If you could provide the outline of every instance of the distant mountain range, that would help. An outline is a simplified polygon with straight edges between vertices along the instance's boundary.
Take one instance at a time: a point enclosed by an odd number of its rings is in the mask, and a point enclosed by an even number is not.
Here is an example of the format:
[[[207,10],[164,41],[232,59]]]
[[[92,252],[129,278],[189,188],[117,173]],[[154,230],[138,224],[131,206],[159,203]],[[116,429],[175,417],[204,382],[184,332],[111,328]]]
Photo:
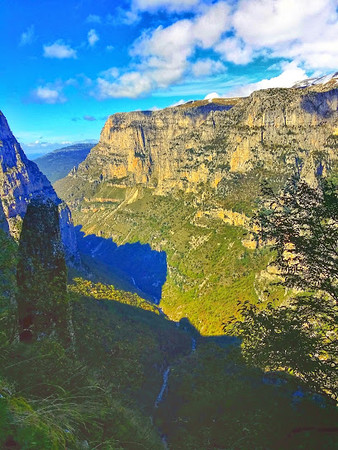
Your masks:
[[[95,145],[95,143],[80,143],[58,149],[36,159],[35,162],[39,168],[47,177],[50,181],[52,183],[66,176],[70,170],[79,165],[87,156],[90,151]]]

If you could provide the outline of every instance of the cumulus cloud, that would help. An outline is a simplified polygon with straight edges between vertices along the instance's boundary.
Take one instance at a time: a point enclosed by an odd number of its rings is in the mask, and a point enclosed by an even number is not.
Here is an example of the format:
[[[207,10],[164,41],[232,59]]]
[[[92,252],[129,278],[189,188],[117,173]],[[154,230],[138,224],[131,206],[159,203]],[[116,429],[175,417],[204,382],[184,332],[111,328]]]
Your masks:
[[[20,43],[19,41],[20,46],[23,46],[31,44],[34,40],[35,36],[35,30],[34,25],[29,26],[26,31],[22,33],[20,39]]]
[[[210,100],[216,98],[220,98],[220,96],[217,92],[213,92],[208,94],[204,97],[204,100]]]
[[[72,49],[69,45],[65,44],[63,40],[58,40],[52,44],[43,46],[44,52],[44,57],[49,58],[65,59],[70,58],[75,58],[77,57],[76,50]]]
[[[62,91],[62,85],[58,83],[53,85],[52,84],[48,84],[44,86],[38,86],[32,93],[32,101],[39,103],[53,104],[66,102],[67,100]]]
[[[182,82],[189,76],[200,78],[225,72],[227,64],[245,65],[252,62],[257,58],[283,59],[286,63],[278,77],[262,80],[261,84],[255,85],[255,89],[274,86],[286,86],[302,78],[306,78],[306,73],[323,72],[337,69],[338,53],[338,25],[337,0],[241,0],[237,1],[181,0],[132,0],[131,9],[125,19],[131,22],[137,19],[142,12],[155,13],[161,10],[176,13],[171,16],[175,21],[169,26],[146,30],[134,43],[130,51],[131,60],[130,65],[113,74],[100,74],[96,82],[96,97],[103,98],[130,97],[134,98],[160,89],[164,89]],[[177,20],[178,12],[190,12],[189,18]],[[254,85],[247,85],[242,92],[248,93]]]
[[[241,65],[249,63],[253,57],[253,51],[251,46],[245,43],[240,38],[232,37],[225,39],[215,46],[215,51],[219,53],[223,59],[223,60],[237,64],[241,64]]]
[[[220,2],[209,7],[201,14],[190,20],[186,19],[180,20],[165,28],[161,26],[151,32],[145,33],[135,42],[130,54],[139,62],[133,70],[127,72],[112,80],[103,75],[97,79],[97,94],[98,98],[121,97],[130,97],[134,98],[158,88],[165,88],[181,80],[190,68],[196,72],[203,72],[206,76],[208,68],[213,74],[223,66],[220,62],[212,64],[206,60],[199,65],[193,66],[189,60],[193,55],[196,48],[209,49],[219,41],[223,32],[229,22],[229,13],[230,9],[225,2]]]
[[[230,92],[228,92],[226,96],[229,97],[246,96],[257,90],[277,87],[284,88],[292,87],[296,82],[307,78],[306,72],[301,68],[297,66],[296,62],[282,64],[282,73],[275,77],[268,79],[264,79],[260,81],[255,83],[251,83],[240,87]]]
[[[91,29],[88,33],[88,42],[91,47],[92,47],[99,41],[99,37],[96,32],[95,29]]]
[[[338,27],[337,4],[336,0],[241,0],[232,17],[233,28],[237,39],[233,44],[233,52],[247,52],[248,56],[247,61],[255,54],[269,53],[273,57],[280,57],[289,58],[303,64],[310,69],[328,69],[337,67],[338,51]],[[228,57],[225,50],[224,55]]]
[[[205,58],[207,59],[201,59],[196,62],[192,64],[192,71],[195,76],[198,77],[216,74],[221,73],[226,71],[226,68],[224,64],[220,61],[216,61],[210,58]]]

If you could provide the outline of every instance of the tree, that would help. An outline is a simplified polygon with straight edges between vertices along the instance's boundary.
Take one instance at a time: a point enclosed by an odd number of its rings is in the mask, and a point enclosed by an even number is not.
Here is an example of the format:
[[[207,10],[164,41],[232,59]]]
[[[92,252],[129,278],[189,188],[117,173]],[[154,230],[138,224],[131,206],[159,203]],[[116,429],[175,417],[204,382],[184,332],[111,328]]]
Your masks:
[[[232,324],[232,330],[242,336],[243,353],[247,360],[260,367],[271,370],[285,370],[296,375],[311,388],[319,392],[337,396],[337,334],[338,312],[337,308],[338,294],[338,215],[337,186],[332,182],[321,180],[317,189],[294,177],[286,186],[280,195],[276,195],[266,183],[262,188],[262,198],[260,208],[253,220],[256,230],[256,238],[258,242],[269,244],[276,255],[273,264],[277,266],[282,284],[293,290],[293,298],[276,309],[270,304],[263,310],[247,303],[241,306],[240,311],[244,320]]]

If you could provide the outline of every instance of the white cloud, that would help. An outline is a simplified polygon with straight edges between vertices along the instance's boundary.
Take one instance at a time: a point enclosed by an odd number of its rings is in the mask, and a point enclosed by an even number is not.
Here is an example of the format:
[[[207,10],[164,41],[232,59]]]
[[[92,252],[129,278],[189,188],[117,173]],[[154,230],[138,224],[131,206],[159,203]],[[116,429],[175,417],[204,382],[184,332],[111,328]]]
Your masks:
[[[71,58],[75,58],[77,57],[76,50],[72,49],[69,45],[65,44],[62,40],[57,40],[56,42],[50,45],[45,45],[43,46],[44,52],[44,57],[51,58],[64,59]]]
[[[115,67],[112,67],[106,70],[101,72],[100,74],[103,78],[108,79],[116,79],[119,75],[119,69]]]
[[[169,107],[176,107],[184,104],[188,102],[189,101],[185,100],[182,99],[170,105]]]
[[[217,74],[218,73],[222,73],[226,71],[226,68],[224,64],[220,61],[216,61],[212,59],[208,58],[204,59],[201,59],[196,62],[192,64],[192,71],[195,76],[198,77]]]
[[[233,18],[233,23],[237,33],[241,37],[247,42],[253,45],[269,47],[286,41],[289,42],[302,36],[309,33],[309,20],[311,24],[314,18],[317,25],[321,20],[320,16],[325,8],[333,3],[329,0],[263,0],[241,0]]]
[[[220,96],[217,92],[213,92],[208,94],[204,97],[204,100],[210,100],[216,98],[220,98]]]
[[[221,63],[217,62],[212,63],[203,61],[200,65],[194,65],[189,61],[197,48],[209,49],[219,41],[223,32],[229,22],[229,8],[225,2],[219,2],[218,4],[212,5],[201,14],[190,20],[181,20],[166,28],[160,27],[151,32],[145,33],[135,42],[130,54],[140,62],[132,70],[123,74],[118,78],[112,81],[103,76],[98,78],[98,90],[97,94],[98,98],[119,97],[136,97],[158,88],[165,88],[182,80],[185,74],[189,72],[189,68],[197,73],[204,70],[205,74],[207,69],[219,71],[223,67]]]
[[[281,66],[283,70],[281,74],[275,77],[268,79],[264,79],[258,82],[254,83],[247,84],[227,93],[226,96],[229,97],[246,96],[257,90],[277,87],[284,88],[292,87],[296,82],[303,80],[307,78],[306,72],[302,68],[298,67],[294,61],[290,63],[285,63]]]
[[[32,99],[34,102],[41,103],[53,104],[66,102],[67,100],[62,91],[63,87],[61,83],[58,82],[53,84],[48,84],[44,86],[40,86],[35,89],[32,93]]]
[[[139,19],[142,12],[154,13],[160,10],[177,13],[187,11],[191,13],[190,18],[177,20],[177,14],[172,16],[174,22],[166,27],[160,26],[155,29],[148,29],[135,41],[130,51],[131,61],[129,66],[121,69],[119,74],[101,74],[96,81],[96,96],[100,98],[137,97],[159,89],[173,88],[190,76],[195,77],[189,81],[225,72],[227,63],[245,65],[259,58],[282,60],[292,64],[283,66],[281,75],[270,79],[262,80],[261,84],[247,85],[243,91],[248,92],[254,88],[270,87],[274,84],[284,86],[306,77],[306,73],[321,72],[337,70],[338,52],[338,25],[337,0],[241,0],[237,1],[197,0],[132,0],[130,11],[124,11],[124,21],[132,22]]]
[[[164,10],[172,12],[190,11],[194,7],[200,3],[200,0],[133,0],[132,5],[132,10],[137,10],[141,11],[154,12],[158,10]]]
[[[23,46],[31,44],[34,40],[35,34],[35,30],[34,25],[29,26],[26,31],[21,34],[20,41],[20,46]]]
[[[86,20],[87,23],[93,23],[100,24],[101,22],[102,21],[100,16],[95,14],[92,14],[88,15],[88,16]]]
[[[338,27],[337,0],[241,0],[233,15],[232,22],[236,34],[237,44],[233,46],[235,51],[239,50],[239,43],[241,43],[242,51],[247,53],[248,61],[253,58],[253,49],[256,54],[268,53],[273,57],[280,57],[289,58],[303,64],[310,69],[333,69],[337,67],[338,53]],[[237,62],[230,57],[229,61]]]
[[[88,42],[91,47],[92,47],[99,41],[99,37],[96,32],[95,29],[91,29],[88,33]]]
[[[249,45],[245,44],[242,40],[234,37],[231,38],[227,38],[215,46],[215,51],[221,54],[222,58],[226,61],[232,62],[236,64],[246,64],[252,60],[253,56],[252,49]]]

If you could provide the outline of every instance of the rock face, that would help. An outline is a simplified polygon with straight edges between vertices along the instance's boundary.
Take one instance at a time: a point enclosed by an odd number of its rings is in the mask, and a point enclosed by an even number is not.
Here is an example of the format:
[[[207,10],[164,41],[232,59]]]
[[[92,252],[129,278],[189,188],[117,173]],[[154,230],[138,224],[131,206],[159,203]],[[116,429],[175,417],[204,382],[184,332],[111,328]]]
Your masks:
[[[193,185],[207,181],[210,174],[207,167],[211,159],[203,160],[197,167],[198,161],[191,168],[191,160],[194,156],[194,149],[201,138],[205,141],[210,140],[215,127],[214,116],[217,111],[228,111],[237,100],[227,101],[218,100],[216,104],[206,101],[189,103],[183,106],[154,112],[148,111],[116,114],[109,117],[102,131],[99,144],[91,151],[87,158],[70,176],[77,177],[86,177],[95,182],[105,181],[124,186],[132,186],[139,184],[155,188],[158,193],[165,192],[172,188],[184,188],[189,181]]]
[[[338,88],[320,92],[308,89],[272,89],[253,93],[250,97],[235,101],[235,106],[212,103],[194,102],[178,107],[152,112],[137,112],[117,114],[109,117],[102,131],[99,144],[91,151],[87,158],[70,176],[89,180],[96,183],[107,182],[114,185],[128,187],[137,184],[152,188],[159,194],[179,189],[185,192],[197,192],[199,185],[206,184],[215,189],[223,178],[229,178],[229,173],[247,173],[256,168],[291,170],[298,170],[312,183],[318,171],[326,173],[337,160],[337,120]]]
[[[9,127],[5,117],[0,111],[0,219],[1,227],[9,232],[15,239],[19,240],[21,232],[23,219],[26,213],[28,204],[33,201],[38,201],[41,203],[51,202],[58,207],[60,214],[60,224],[63,243],[66,254],[69,262],[76,264],[78,259],[75,235],[69,209],[59,198],[45,175],[42,174],[35,163],[27,159],[20,145],[13,135]]]
[[[56,335],[66,341],[70,341],[69,326],[69,320],[70,316],[67,293],[67,275],[64,251],[61,239],[59,213],[57,204],[51,199],[44,200],[38,199],[33,199],[28,204],[23,220],[18,249],[17,282],[18,291],[17,297],[20,340],[27,342],[48,335]]]

